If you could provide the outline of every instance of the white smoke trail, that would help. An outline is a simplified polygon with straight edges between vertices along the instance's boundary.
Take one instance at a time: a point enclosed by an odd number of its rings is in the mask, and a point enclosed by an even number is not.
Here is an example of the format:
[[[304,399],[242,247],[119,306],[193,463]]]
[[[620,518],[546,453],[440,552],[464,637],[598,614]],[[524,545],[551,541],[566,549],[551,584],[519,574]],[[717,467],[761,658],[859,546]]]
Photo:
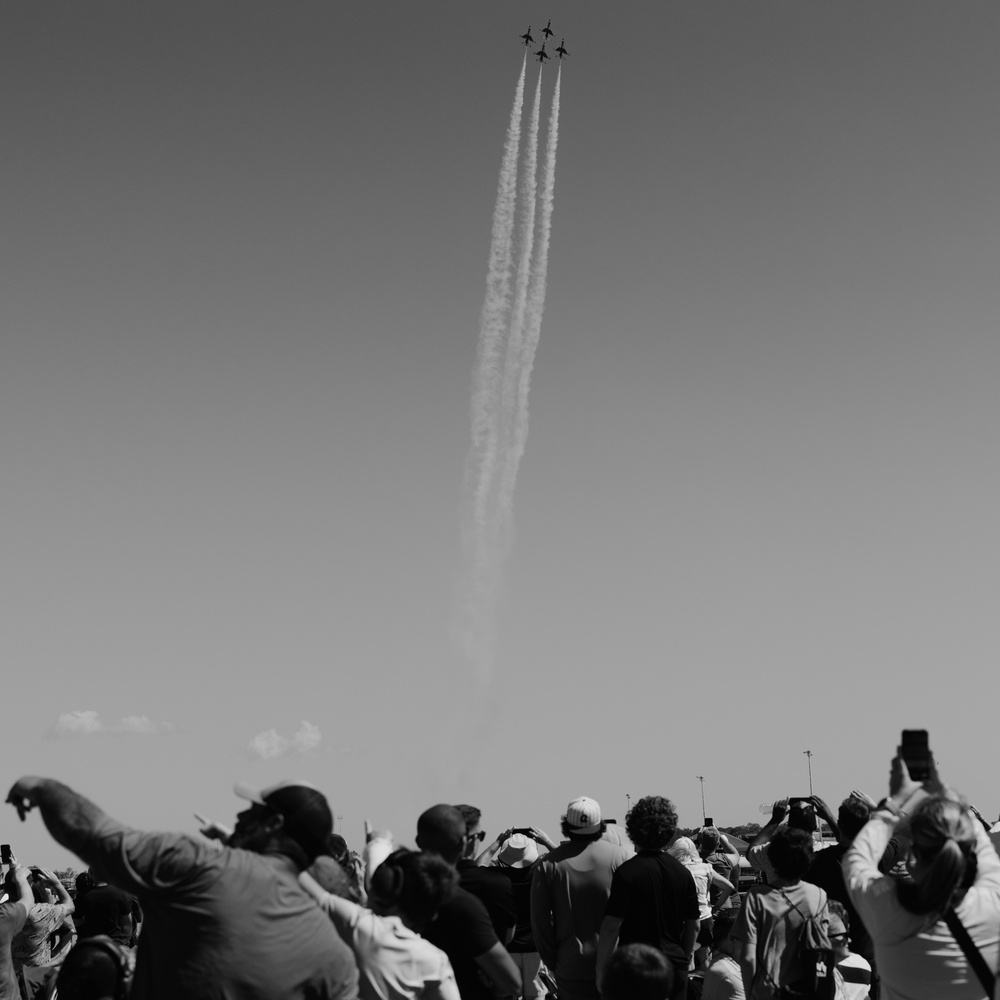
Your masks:
[[[540,67],[526,141],[520,200],[519,253],[513,304],[504,360],[501,400],[501,429],[499,482],[501,487],[497,492],[494,516],[498,559],[504,560],[509,553],[513,492],[502,487],[510,479],[507,470],[515,442],[518,423],[517,410],[521,362],[533,262],[537,192],[537,163],[542,71]]]
[[[485,297],[482,309],[472,396],[472,441],[465,472],[465,494],[469,501],[463,528],[463,541],[469,563],[467,579],[463,583],[456,640],[468,658],[474,662],[484,678],[491,673],[495,647],[493,613],[500,572],[496,560],[491,499],[497,474],[503,370],[506,339],[509,327],[511,302],[510,278],[516,202],[517,170],[526,65],[525,53],[516,89],[505,141],[493,218]]]
[[[518,381],[512,444],[506,452],[501,493],[505,507],[510,508],[520,462],[525,452],[529,424],[528,403],[531,375],[540,335],[547,287],[547,271],[554,200],[556,157],[558,142],[561,78],[561,66],[555,84],[549,119],[545,161],[543,172],[537,249],[532,268],[526,307],[525,328],[516,367]],[[508,537],[501,542],[504,551],[508,551],[513,538]],[[508,518],[505,525],[508,535],[512,534],[512,520]]]

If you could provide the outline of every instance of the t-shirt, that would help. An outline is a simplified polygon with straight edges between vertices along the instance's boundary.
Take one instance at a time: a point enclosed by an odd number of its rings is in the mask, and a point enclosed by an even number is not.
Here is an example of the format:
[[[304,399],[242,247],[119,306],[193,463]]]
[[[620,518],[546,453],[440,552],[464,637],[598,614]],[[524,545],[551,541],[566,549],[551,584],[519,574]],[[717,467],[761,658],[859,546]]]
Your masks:
[[[200,838],[180,834],[139,832],[109,820],[94,830],[78,853],[103,877],[139,898],[145,914],[144,929],[140,936],[131,1000],[304,1000],[356,1000],[358,975],[355,959],[328,919],[299,883],[295,865],[285,856],[259,854],[247,850],[219,847]]]
[[[129,945],[133,938],[136,924],[143,919],[142,910],[137,897],[111,885],[99,885],[87,892],[80,900],[77,909],[80,936],[85,938],[100,935],[106,935],[119,944]]]
[[[495,932],[499,940],[505,944],[509,931],[515,926],[517,915],[511,882],[495,869],[480,866],[470,859],[462,859],[456,864],[460,885],[483,902],[489,914]]]
[[[516,917],[514,933],[511,941],[507,943],[507,950],[512,953],[529,953],[537,951],[531,929],[530,896],[533,873],[532,867],[521,868],[503,865],[499,865],[494,870],[510,882],[513,895]]]
[[[826,893],[815,885],[801,881],[790,886],[782,887],[755,885],[748,892],[733,928],[732,939],[755,946],[756,972],[750,1000],[770,1000],[775,986],[788,986],[802,977],[806,971],[798,954],[798,943],[802,928],[810,914],[826,919]]]
[[[55,930],[68,920],[73,907],[69,905],[57,903],[34,903],[30,908],[28,918],[20,932],[14,938],[10,948],[16,969],[23,965],[34,966],[46,966],[52,961],[51,948],[51,937]]]
[[[454,893],[440,908],[436,919],[426,928],[424,936],[447,955],[451,963],[462,1000],[494,1000],[492,991],[481,979],[475,958],[483,955],[499,943],[485,906],[478,898],[459,886]]]
[[[531,890],[531,924],[536,947],[545,965],[559,978],[592,980],[596,973],[596,955],[600,929],[611,886],[612,874],[629,856],[627,848],[604,840],[593,841],[571,838],[560,845],[535,864]]]
[[[870,992],[872,977],[872,971],[870,963],[860,955],[849,953],[846,958],[837,963],[836,969],[841,975],[843,992],[846,1000],[867,1000]]]
[[[619,946],[634,943],[651,945],[673,960],[683,961],[685,957],[682,938],[685,921],[699,919],[700,907],[695,881],[689,868],[669,854],[659,851],[640,851],[637,855],[620,866],[614,873],[605,915],[622,919],[618,940]]]
[[[327,912],[341,937],[348,943],[358,963],[359,973],[359,997],[363,1000],[432,1000],[461,1000],[451,965],[446,954],[405,925],[398,916],[383,916],[343,898],[328,893],[319,904]]]
[[[715,957],[704,976],[702,1000],[744,1000],[745,993],[740,968],[736,960],[732,956],[719,954]]]
[[[20,993],[13,966],[11,954],[11,942],[26,922],[29,911],[28,905],[21,901],[8,901],[0,904],[0,1000],[20,1000]]]

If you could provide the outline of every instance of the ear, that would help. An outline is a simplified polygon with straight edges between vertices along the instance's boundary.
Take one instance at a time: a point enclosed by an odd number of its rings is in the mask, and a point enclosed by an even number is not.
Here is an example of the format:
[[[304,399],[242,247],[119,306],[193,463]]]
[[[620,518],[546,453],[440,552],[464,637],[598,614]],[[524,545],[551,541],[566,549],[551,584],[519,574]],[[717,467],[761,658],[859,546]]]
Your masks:
[[[283,814],[275,812],[268,815],[266,819],[261,822],[261,829],[269,833],[276,833],[282,830],[284,826],[284,819]]]

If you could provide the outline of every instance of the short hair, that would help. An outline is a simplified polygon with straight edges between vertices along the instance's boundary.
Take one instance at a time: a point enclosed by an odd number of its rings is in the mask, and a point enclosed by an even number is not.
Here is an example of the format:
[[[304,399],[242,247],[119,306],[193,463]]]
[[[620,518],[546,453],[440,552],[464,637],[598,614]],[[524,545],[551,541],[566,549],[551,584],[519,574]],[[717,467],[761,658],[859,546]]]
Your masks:
[[[626,815],[626,830],[630,839],[638,849],[659,849],[665,847],[671,840],[676,832],[678,817],[676,809],[670,800],[661,796],[646,796],[639,799]]]
[[[729,937],[737,918],[738,910],[735,909],[720,910],[715,917],[712,932],[712,945],[713,949],[719,949],[723,942]]]
[[[600,829],[592,833],[581,833],[573,827],[568,824],[564,816],[561,821],[561,832],[564,837],[576,841],[589,841],[593,842],[603,839],[604,835],[607,830],[607,823],[603,820],[600,825]]]
[[[647,944],[633,943],[618,947],[610,957],[605,969],[601,993],[603,1000],[666,1000],[672,990],[674,977],[673,969],[669,961],[661,951]]]
[[[462,814],[456,807],[446,804],[439,804],[428,808],[417,820],[417,843],[421,850],[437,853],[447,861],[454,863],[461,856],[466,834],[465,820]]]
[[[719,830],[714,826],[705,826],[699,831],[697,841],[699,850],[703,855],[707,855],[717,848],[720,843],[721,839]]]
[[[853,841],[857,835],[870,819],[870,809],[866,802],[856,796],[851,795],[841,803],[838,810],[838,826],[842,840]]]
[[[123,947],[104,935],[97,935],[80,939],[67,955],[59,970],[57,981],[58,996],[64,1000],[102,1000],[109,997],[118,998],[126,996],[131,978],[131,971]]]
[[[458,804],[453,807],[460,812],[465,822],[466,829],[466,833],[470,832],[480,823],[482,812],[476,807],[465,804]]]
[[[783,878],[799,879],[809,870],[813,857],[813,842],[811,834],[795,827],[783,826],[775,832],[767,847],[767,856],[776,873]]]
[[[846,930],[850,931],[850,919],[846,907],[839,901],[828,897],[827,904],[829,915],[838,917],[843,923]]]

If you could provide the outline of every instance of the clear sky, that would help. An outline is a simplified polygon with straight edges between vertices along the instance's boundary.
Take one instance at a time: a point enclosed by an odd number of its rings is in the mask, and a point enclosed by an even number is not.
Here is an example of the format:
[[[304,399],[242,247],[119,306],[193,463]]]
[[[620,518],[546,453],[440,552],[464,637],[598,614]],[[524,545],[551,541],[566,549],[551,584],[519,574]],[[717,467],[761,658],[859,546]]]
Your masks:
[[[3,664],[3,773],[54,775],[134,826],[193,830],[195,809],[226,822],[239,806],[231,783],[305,777],[326,789],[349,842],[358,844],[365,816],[411,843],[417,813],[438,800],[480,805],[486,830],[533,823],[554,834],[568,799],[588,793],[621,820],[627,795],[668,794],[688,826],[701,821],[700,774],[708,811],[722,825],[760,819],[760,803],[809,790],[805,749],[812,749],[814,789],[835,804],[855,786],[880,797],[900,728],[927,727],[944,773],[991,815],[1000,807],[992,760],[998,645],[1000,133],[1000,9],[993,0],[586,2],[173,1],[167,4],[10,0],[0,11],[3,170],[0,179],[0,654]],[[523,53],[517,35],[548,20],[566,46],[547,304],[531,390],[531,430],[513,504],[517,534],[506,575],[495,677],[478,693],[449,638],[462,559],[459,530],[472,372],[502,142]],[[32,816],[23,828],[10,810],[0,832],[26,862],[69,862]]]

